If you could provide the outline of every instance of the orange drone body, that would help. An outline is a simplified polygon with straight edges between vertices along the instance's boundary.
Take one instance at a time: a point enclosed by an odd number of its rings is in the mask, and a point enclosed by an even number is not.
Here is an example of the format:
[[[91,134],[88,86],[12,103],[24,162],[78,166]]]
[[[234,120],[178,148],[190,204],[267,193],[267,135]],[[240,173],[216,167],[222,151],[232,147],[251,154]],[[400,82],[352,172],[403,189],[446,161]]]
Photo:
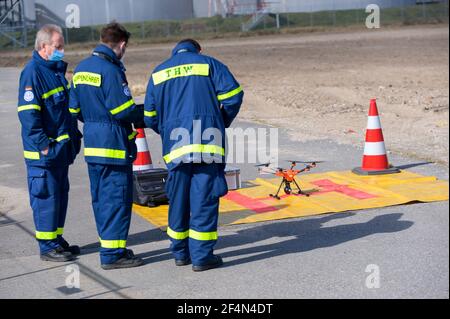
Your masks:
[[[291,182],[293,182],[295,178],[301,171],[299,170],[294,170],[288,169],[290,170],[285,170],[276,172],[275,175],[281,177],[283,177],[286,181]]]
[[[295,178],[299,174],[310,170],[315,167],[317,162],[312,162],[304,168],[300,170],[295,170],[294,168],[298,162],[296,161],[290,161],[291,165],[290,169],[279,168],[275,171],[270,172],[270,173],[282,178],[281,183],[276,194],[270,194],[270,196],[279,200],[282,198],[278,196],[283,186],[284,186],[284,191],[286,195],[294,194],[291,186],[292,182],[297,187],[298,191],[295,195],[302,195],[309,196],[309,194],[303,192],[300,187]],[[270,163],[258,165],[258,167],[264,166],[269,168]],[[299,163],[305,163],[304,161]]]

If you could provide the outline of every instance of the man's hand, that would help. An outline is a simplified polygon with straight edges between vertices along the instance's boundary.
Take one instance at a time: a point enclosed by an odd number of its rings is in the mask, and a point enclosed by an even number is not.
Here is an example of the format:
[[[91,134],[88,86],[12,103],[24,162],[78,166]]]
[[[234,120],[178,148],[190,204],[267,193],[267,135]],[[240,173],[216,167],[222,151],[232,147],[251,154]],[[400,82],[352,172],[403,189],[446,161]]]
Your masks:
[[[46,147],[45,149],[40,152],[45,156],[47,156],[49,151],[49,147]]]

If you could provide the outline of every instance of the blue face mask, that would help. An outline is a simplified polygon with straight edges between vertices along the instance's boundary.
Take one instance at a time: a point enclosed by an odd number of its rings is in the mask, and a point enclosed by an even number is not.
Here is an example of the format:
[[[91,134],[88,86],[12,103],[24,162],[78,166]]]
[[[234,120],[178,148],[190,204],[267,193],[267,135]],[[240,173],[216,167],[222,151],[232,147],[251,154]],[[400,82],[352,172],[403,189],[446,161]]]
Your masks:
[[[49,60],[52,61],[61,61],[64,57],[64,52],[62,51],[56,50],[56,48],[51,56],[49,56]]]

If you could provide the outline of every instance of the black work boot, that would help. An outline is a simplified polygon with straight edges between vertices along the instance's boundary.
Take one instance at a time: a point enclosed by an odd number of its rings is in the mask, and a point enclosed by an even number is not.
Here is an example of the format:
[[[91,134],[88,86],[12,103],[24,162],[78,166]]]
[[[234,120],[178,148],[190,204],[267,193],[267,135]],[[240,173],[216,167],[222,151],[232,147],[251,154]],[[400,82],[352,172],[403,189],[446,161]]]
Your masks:
[[[81,254],[81,250],[80,247],[76,245],[71,245],[73,246],[69,246],[65,248],[64,249],[65,252],[69,252],[73,255],[79,255]]]
[[[223,261],[221,257],[217,255],[214,255],[209,261],[202,265],[194,265],[192,266],[192,270],[195,272],[199,272],[204,271],[215,268],[220,267],[222,264],[223,266]]]
[[[65,251],[62,247],[58,247],[58,248],[52,250],[44,254],[40,254],[40,259],[44,261],[61,262],[65,262],[73,260],[75,257],[69,252]]]
[[[189,257],[185,259],[175,259],[175,265],[178,266],[185,266],[191,264],[191,260]]]
[[[143,264],[143,260],[140,258],[135,256],[132,250],[126,249],[122,257],[115,262],[111,264],[102,264],[101,267],[102,269],[107,270],[126,268],[138,267],[139,266]]]
[[[80,255],[81,251],[79,246],[75,245],[69,245],[69,244],[65,239],[61,237],[59,241],[61,246],[64,250],[65,252],[69,252],[73,255]]]
[[[69,246],[68,244],[66,245],[61,245],[61,246],[65,252],[68,252],[72,254],[73,255],[80,255],[81,251],[79,246],[75,245]]]

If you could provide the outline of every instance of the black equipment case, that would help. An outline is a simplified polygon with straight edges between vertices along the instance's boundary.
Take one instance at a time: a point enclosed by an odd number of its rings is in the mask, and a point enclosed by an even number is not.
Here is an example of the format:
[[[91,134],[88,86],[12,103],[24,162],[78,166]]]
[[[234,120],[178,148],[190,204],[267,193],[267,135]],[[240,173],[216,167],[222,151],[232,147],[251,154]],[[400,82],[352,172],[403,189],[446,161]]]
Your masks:
[[[165,190],[165,186],[168,175],[168,171],[165,169],[156,168],[142,171],[133,172],[133,201],[135,204],[143,206],[156,207],[163,204],[168,204],[168,200],[167,195]]]

